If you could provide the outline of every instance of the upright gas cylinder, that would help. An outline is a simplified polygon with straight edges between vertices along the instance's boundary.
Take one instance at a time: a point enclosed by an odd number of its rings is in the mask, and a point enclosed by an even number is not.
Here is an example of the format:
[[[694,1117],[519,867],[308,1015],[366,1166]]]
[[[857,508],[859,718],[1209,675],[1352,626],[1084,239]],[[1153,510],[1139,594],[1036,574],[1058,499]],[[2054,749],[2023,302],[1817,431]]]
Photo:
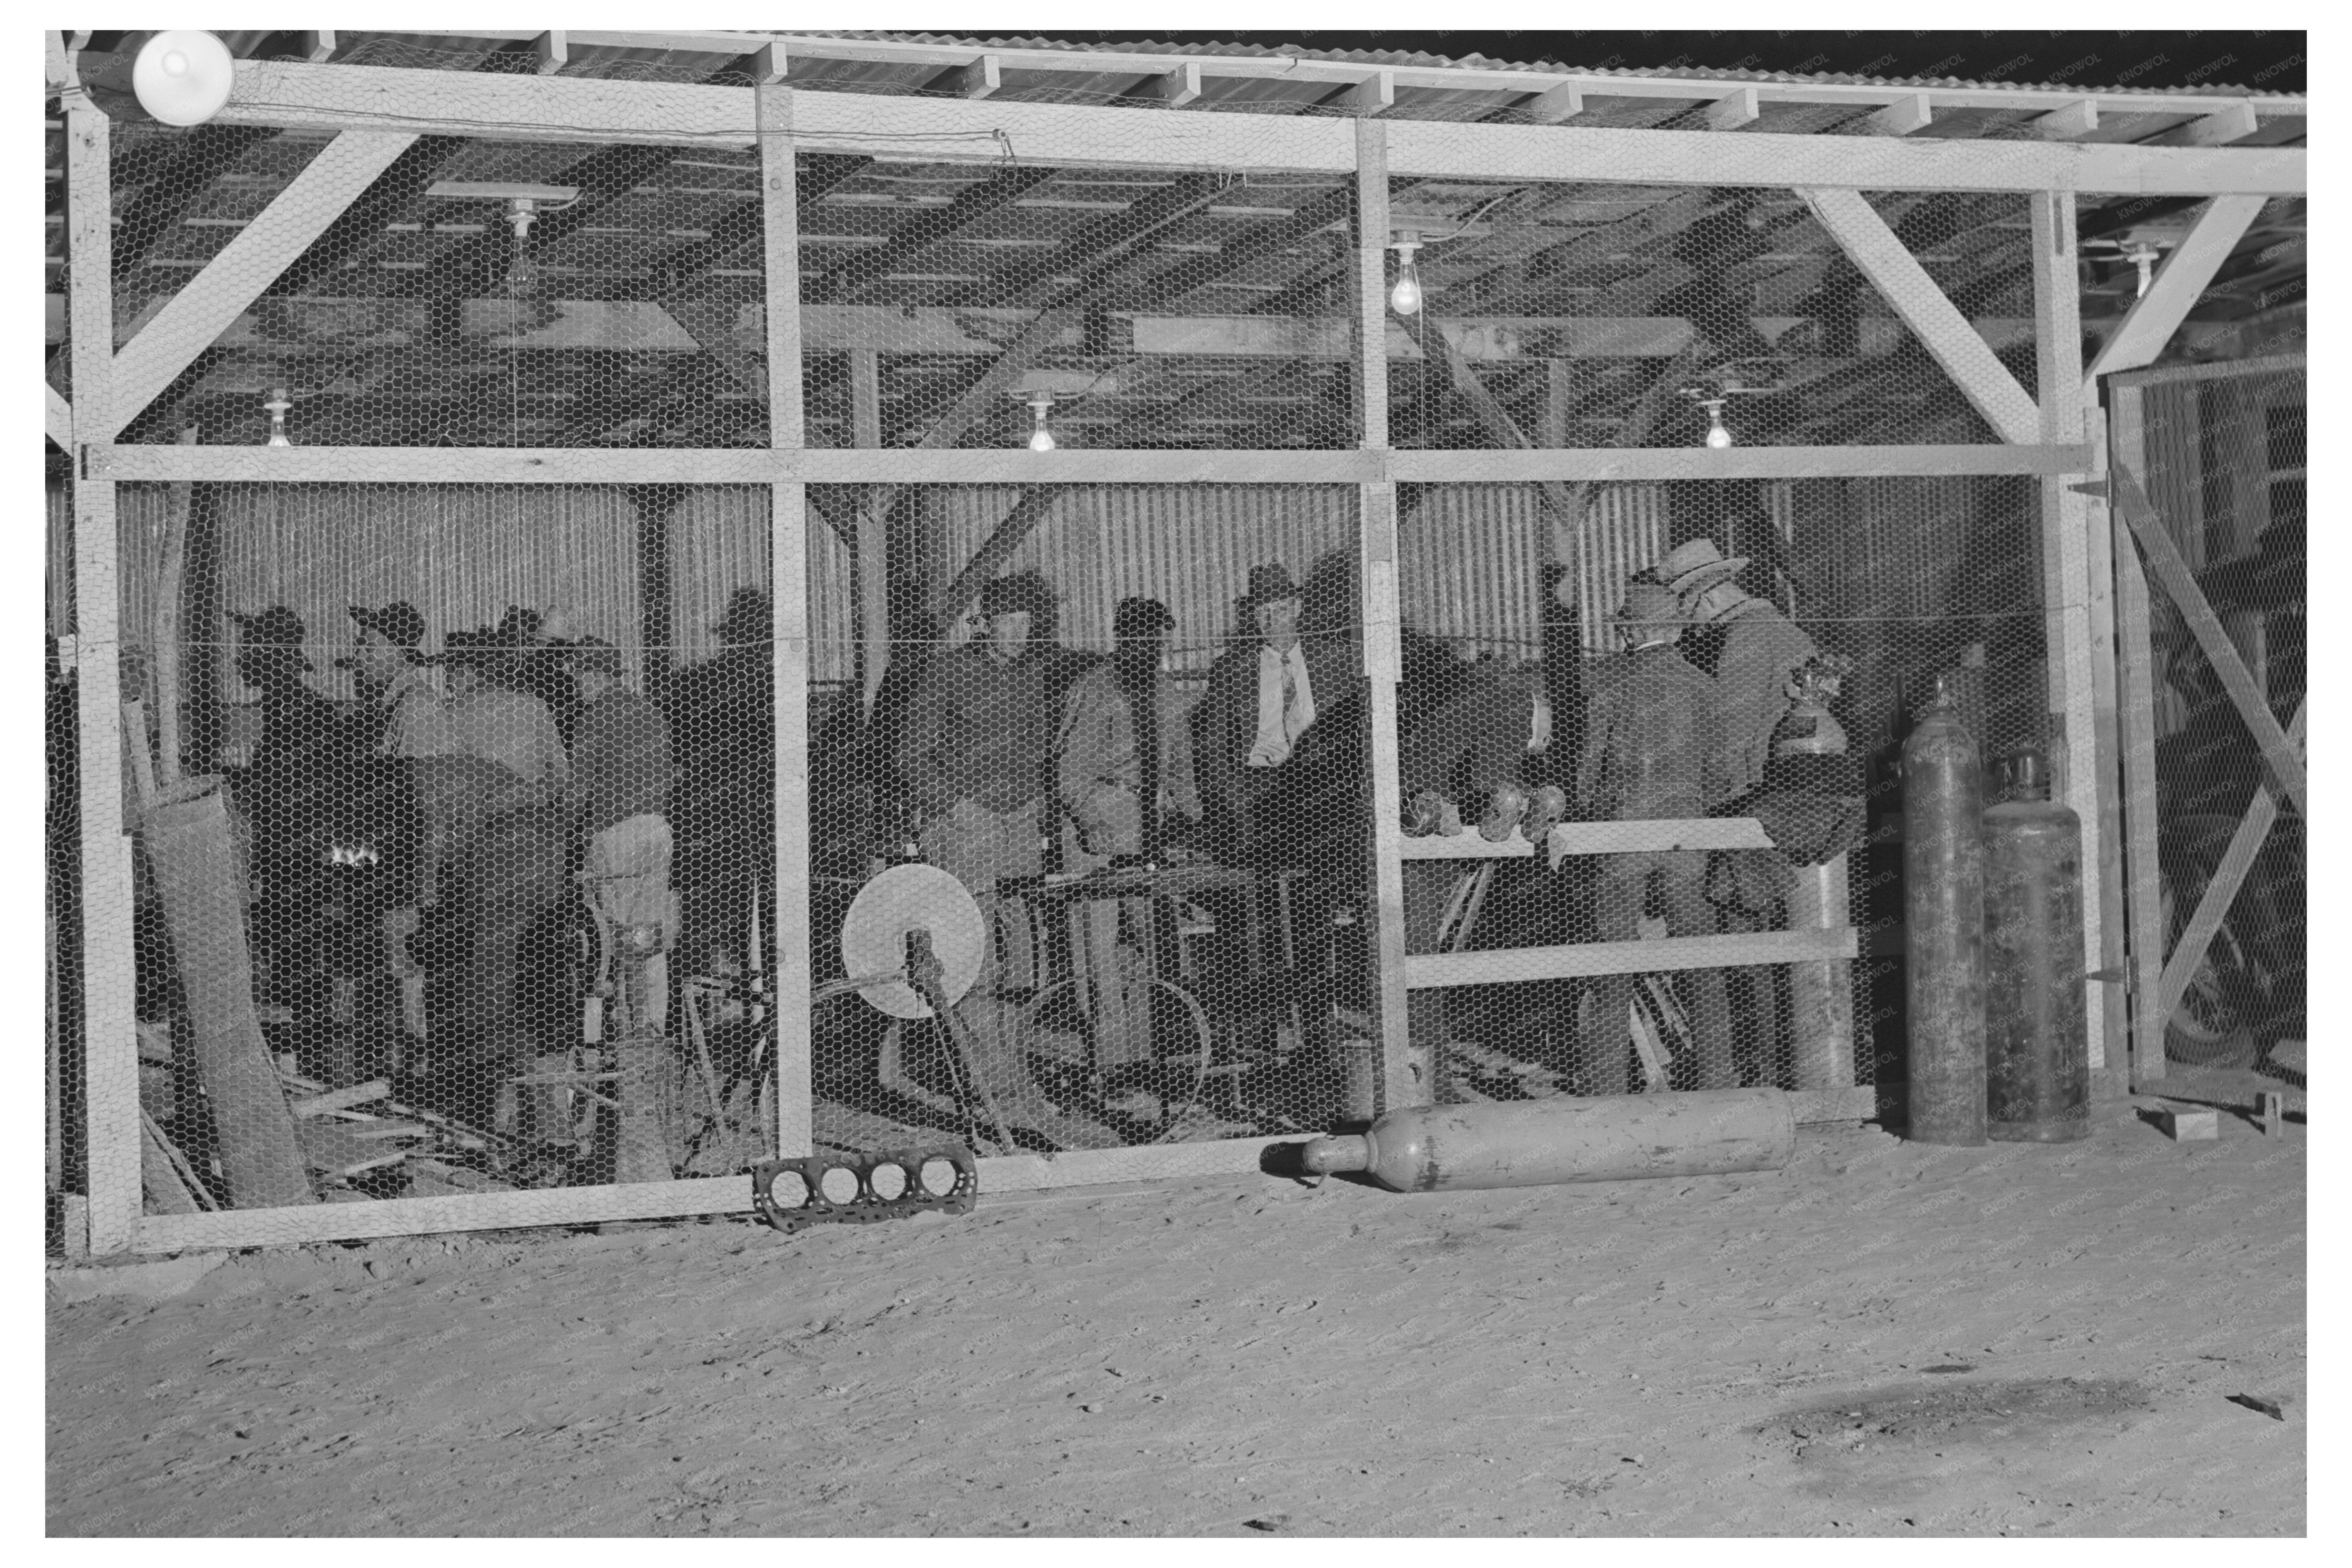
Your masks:
[[[1988,1135],[1998,1141],[2062,1142],[2082,1139],[2089,1133],[2089,1077],[2079,817],[2071,808],[2052,801],[2043,756],[2031,749],[2014,756],[2009,773],[2009,799],[1983,812]]]
[[[1986,1141],[1985,967],[1981,773],[1978,744],[1961,721],[1951,680],[1939,674],[1933,695],[1902,749],[1906,957],[1908,1136],[1916,1142],[1975,1146]]]
[[[1364,1172],[1394,1192],[1450,1191],[1753,1171],[1783,1168],[1793,1155],[1795,1127],[1792,1102],[1777,1088],[1752,1088],[1694,1092],[1413,1107],[1390,1111],[1363,1134],[1326,1136],[1306,1144],[1300,1157],[1307,1173]]]

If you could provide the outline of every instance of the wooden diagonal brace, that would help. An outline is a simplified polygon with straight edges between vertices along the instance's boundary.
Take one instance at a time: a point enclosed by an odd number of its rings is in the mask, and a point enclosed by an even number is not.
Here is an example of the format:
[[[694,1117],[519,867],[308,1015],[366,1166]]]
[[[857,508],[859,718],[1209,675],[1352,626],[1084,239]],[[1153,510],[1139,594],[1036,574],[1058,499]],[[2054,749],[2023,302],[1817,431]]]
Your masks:
[[[2099,375],[2152,363],[2225,262],[2263,206],[2263,196],[2217,196],[2200,216],[2192,230],[2158,271],[2146,294],[2137,301],[2084,372],[2085,392],[2094,390]]]
[[[47,438],[62,449],[69,453],[73,450],[73,412],[71,406],[57,390],[45,383],[45,421]]]
[[[2109,472],[2110,498],[2137,541],[2148,570],[2170,595],[2248,727],[2278,784],[2300,814],[2308,815],[2304,763],[2299,752],[2278,723],[2260,689],[2131,470],[2118,461]]]
[[[2226,918],[2277,816],[2276,797],[2267,786],[2258,784],[2252,801],[2170,955],[2166,960],[2159,983],[2159,1005],[2163,1016],[2168,1016],[2179,1005],[2192,977]],[[2305,731],[2305,710],[2299,707],[2288,730],[2289,738],[2300,744]]]
[[[256,300],[417,137],[410,132],[344,131],[324,147],[266,208],[169,301],[114,358],[114,393],[106,417],[80,434],[93,442],[110,438],[134,417]]]
[[[1946,295],[1858,190],[1801,187],[1797,192],[1853,263],[1919,338],[1926,348],[2004,442],[2030,444],[2041,439],[2039,406],[2001,363],[1983,338]]]

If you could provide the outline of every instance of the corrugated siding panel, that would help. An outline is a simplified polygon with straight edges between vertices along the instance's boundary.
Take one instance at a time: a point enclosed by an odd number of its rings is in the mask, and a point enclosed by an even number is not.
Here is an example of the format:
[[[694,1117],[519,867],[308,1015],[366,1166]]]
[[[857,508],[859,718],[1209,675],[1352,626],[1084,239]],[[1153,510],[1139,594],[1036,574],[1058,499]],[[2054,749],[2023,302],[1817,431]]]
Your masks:
[[[1150,596],[1165,602],[1176,618],[1174,667],[1181,673],[1202,673],[1229,638],[1255,633],[1242,625],[1237,608],[1253,564],[1277,561],[1303,583],[1318,560],[1334,552],[1354,552],[1356,493],[1345,486],[1291,487],[1202,485],[1183,487],[1067,486],[1010,560],[1005,571],[1036,570],[1056,589],[1061,602],[1061,640],[1072,647],[1107,653],[1117,601],[1125,596]],[[929,502],[941,559],[959,564],[971,558],[1021,494],[1010,487],[961,487],[934,490]]]
[[[1410,627],[1450,642],[1462,658],[1491,656],[1516,663],[1540,656],[1544,565],[1549,554],[1549,521],[1540,490],[1525,484],[1431,486],[1400,526],[1401,608]],[[1656,486],[1608,486],[1596,491],[1589,504],[1577,590],[1586,650],[1603,653],[1614,647],[1610,619],[1622,601],[1627,579],[1665,552],[1668,531],[1664,495]]]
[[[763,486],[697,486],[688,488],[670,519],[672,639],[680,668],[715,657],[720,645],[715,628],[734,594],[748,587],[764,595],[770,590],[771,491]],[[857,664],[854,554],[812,506],[807,510],[809,560],[807,572],[812,677],[821,684],[853,680]]]
[[[635,509],[619,490],[599,487],[352,486],[218,486],[226,607],[245,612],[288,604],[304,619],[315,687],[338,698],[351,695],[351,676],[331,667],[354,637],[347,606],[405,600],[416,605],[426,622],[425,649],[438,652],[447,631],[494,626],[510,605],[548,612],[564,608],[578,631],[605,638],[624,650],[625,671],[633,683],[643,679]],[[140,492],[159,524],[163,487],[125,486],[123,495]],[[126,510],[125,531],[148,520]]]

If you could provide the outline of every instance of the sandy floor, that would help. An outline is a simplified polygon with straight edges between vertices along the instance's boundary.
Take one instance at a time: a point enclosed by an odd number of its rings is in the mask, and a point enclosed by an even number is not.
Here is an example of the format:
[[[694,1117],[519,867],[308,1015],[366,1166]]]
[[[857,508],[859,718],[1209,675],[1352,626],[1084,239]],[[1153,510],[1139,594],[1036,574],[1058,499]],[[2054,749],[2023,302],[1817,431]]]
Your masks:
[[[628,1234],[434,1239],[247,1255],[174,1300],[51,1307],[47,1347],[47,1520],[51,1533],[1619,1534],[1680,1533],[2293,1534],[2305,1530],[2305,1128],[2273,1142],[2227,1116],[2221,1142],[2176,1144],[2118,1104],[2084,1145],[1930,1151],[1866,1128],[1808,1129],[1784,1173],[1423,1197],[1263,1178],[1046,1200],[986,1199],[974,1215],[780,1235],[733,1221]],[[2283,1421],[2230,1401],[2237,1394],[2277,1403]]]

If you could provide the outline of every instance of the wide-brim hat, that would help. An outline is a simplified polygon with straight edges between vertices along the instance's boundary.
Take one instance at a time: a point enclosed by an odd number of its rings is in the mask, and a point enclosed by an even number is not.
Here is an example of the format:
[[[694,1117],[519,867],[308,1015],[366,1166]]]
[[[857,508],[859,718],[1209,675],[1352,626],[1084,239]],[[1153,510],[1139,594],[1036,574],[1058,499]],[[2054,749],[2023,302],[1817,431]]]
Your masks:
[[[1712,540],[1702,536],[1676,547],[1651,566],[1645,575],[1684,598],[1735,576],[1749,563],[1751,557],[1724,557]]]
[[[1302,594],[1284,565],[1277,563],[1255,564],[1250,570],[1247,590],[1242,602],[1245,607],[1254,608],[1262,604],[1300,597]]]
[[[426,628],[424,618],[414,605],[404,601],[396,601],[375,610],[359,605],[349,605],[349,616],[362,629],[375,631],[394,647],[414,649],[421,644]]]

